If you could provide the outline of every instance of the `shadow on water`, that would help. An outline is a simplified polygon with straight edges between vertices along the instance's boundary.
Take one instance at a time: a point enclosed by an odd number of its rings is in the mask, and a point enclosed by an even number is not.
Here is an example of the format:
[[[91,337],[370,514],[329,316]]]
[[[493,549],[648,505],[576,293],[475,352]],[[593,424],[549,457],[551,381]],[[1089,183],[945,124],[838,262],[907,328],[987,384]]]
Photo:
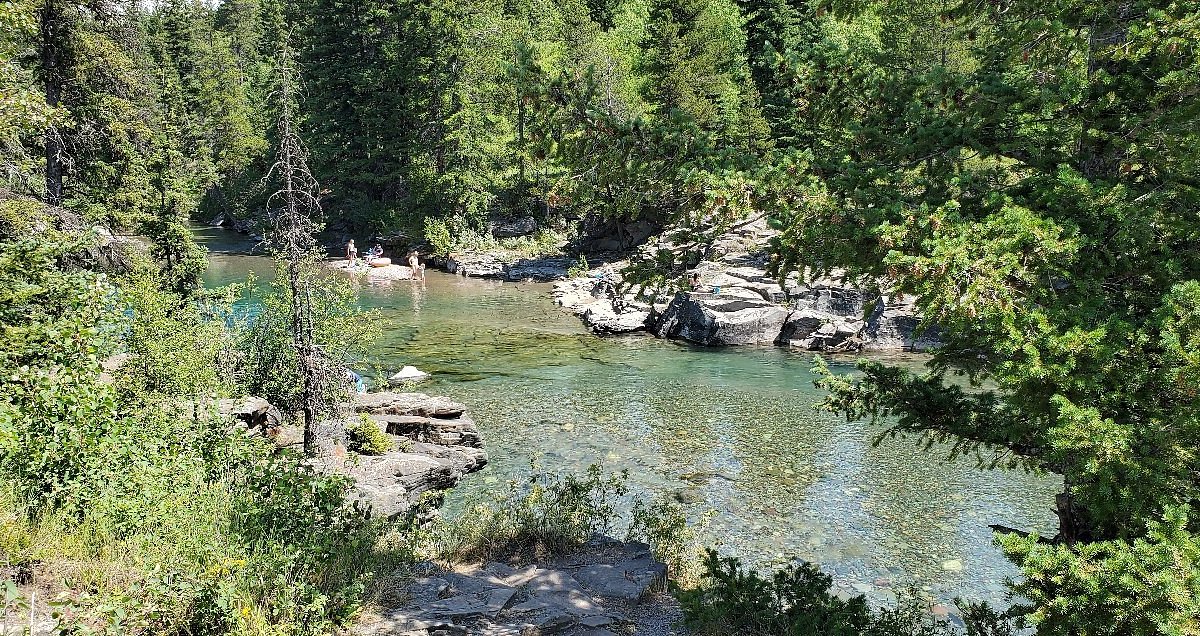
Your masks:
[[[1054,529],[1053,496],[1062,483],[1053,476],[978,470],[969,460],[945,461],[945,448],[926,452],[904,439],[872,444],[880,429],[816,411],[821,396],[813,386],[812,357],[771,347],[712,349],[640,336],[597,339],[549,301],[549,285],[501,283],[429,272],[427,282],[360,283],[362,305],[377,309],[385,332],[373,359],[364,361],[362,371],[411,364],[434,375],[417,390],[449,396],[466,404],[483,432],[492,463],[448,496],[447,514],[456,514],[466,497],[528,474],[532,457],[546,470],[559,473],[601,463],[611,470],[628,469],[635,492],[681,501],[694,519],[715,510],[705,536],[713,545],[764,568],[798,557],[821,564],[844,590],[882,601],[894,590],[911,584],[942,600],[958,595],[1004,603],[1003,579],[1017,573],[991,544],[989,522],[1047,533]],[[271,264],[263,257],[213,251],[207,282],[213,286],[241,280],[252,270],[261,282],[270,280]],[[852,369],[853,359],[839,356],[829,361],[839,372]],[[891,355],[889,361],[919,367],[921,358]]]

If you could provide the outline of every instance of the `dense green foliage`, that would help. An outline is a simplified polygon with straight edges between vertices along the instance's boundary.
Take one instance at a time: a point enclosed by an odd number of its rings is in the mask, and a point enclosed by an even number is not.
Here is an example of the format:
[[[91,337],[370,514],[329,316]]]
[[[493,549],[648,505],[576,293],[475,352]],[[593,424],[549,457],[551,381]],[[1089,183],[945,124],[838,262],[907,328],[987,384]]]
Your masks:
[[[736,559],[719,557],[715,551],[708,550],[704,558],[703,586],[683,592],[680,596],[687,624],[699,633],[728,635],[801,636],[817,634],[828,636],[952,636],[963,633],[947,620],[933,616],[913,591],[903,593],[895,607],[871,610],[862,595],[843,598],[831,593],[832,577],[809,563],[793,564],[777,571],[768,579],[753,571],[745,571]],[[966,635],[971,636],[1011,636],[1016,633],[1010,621],[987,606],[959,601]]]
[[[347,481],[320,475],[294,457],[273,456],[266,441],[231,433],[229,421],[216,415],[213,397],[241,393],[234,381],[244,358],[236,349],[238,338],[230,330],[228,299],[215,296],[188,299],[174,291],[169,271],[132,252],[123,261],[130,269],[103,271],[98,234],[69,231],[42,209],[43,237],[16,239],[9,224],[0,226],[0,455],[0,558],[5,567],[52,568],[61,591],[60,626],[68,630],[96,629],[101,633],[259,633],[270,625],[278,633],[322,633],[357,608],[371,564],[376,525],[347,500]],[[0,201],[4,213],[40,211],[24,201]]]
[[[297,51],[300,81],[296,120],[331,226],[427,237],[439,254],[488,240],[489,219],[530,214],[547,226],[576,218],[630,243],[632,222],[678,227],[677,241],[634,265],[647,281],[677,279],[719,233],[751,217],[767,214],[781,233],[773,247],[777,272],[840,273],[865,287],[912,295],[946,340],[924,376],[868,362],[857,377],[825,376],[830,408],[852,417],[886,417],[892,434],[945,442],[986,466],[1020,466],[1064,475],[1056,537],[1004,532],[999,543],[1026,575],[1017,585],[1029,619],[1042,633],[1200,634],[1194,508],[1200,494],[1195,461],[1200,448],[1200,133],[1200,7],[1192,0],[954,2],[749,0],[438,0],[340,0],[129,3],[17,0],[0,6],[0,208],[5,235],[0,264],[1,376],[0,463],[15,502],[77,519],[87,508],[120,529],[157,513],[116,503],[152,486],[188,443],[204,450],[211,436],[203,422],[145,415],[155,399],[232,392],[219,381],[228,376],[284,402],[295,398],[294,360],[286,356],[286,296],[268,302],[268,317],[240,335],[220,330],[221,303],[195,291],[202,258],[182,226],[188,214],[255,217],[277,184],[267,178],[278,142],[275,63],[286,41]],[[98,272],[120,260],[104,228],[136,229],[152,239],[157,267],[127,263],[121,280]],[[220,482],[210,456],[245,455],[218,446],[189,458],[193,477],[169,485],[177,499]],[[334,293],[315,298],[337,329],[320,346],[343,346],[358,327]],[[132,356],[114,382],[100,382],[100,361],[117,352]],[[111,456],[142,467],[129,482],[113,478]],[[215,364],[240,345],[248,357],[231,372]],[[177,365],[162,364],[174,346],[195,354]]]

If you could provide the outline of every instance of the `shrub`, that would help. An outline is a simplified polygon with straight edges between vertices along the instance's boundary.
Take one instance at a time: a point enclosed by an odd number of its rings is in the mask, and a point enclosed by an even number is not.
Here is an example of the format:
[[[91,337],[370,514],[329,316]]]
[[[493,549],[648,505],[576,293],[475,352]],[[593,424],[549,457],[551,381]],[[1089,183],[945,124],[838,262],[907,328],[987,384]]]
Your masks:
[[[349,450],[366,455],[381,455],[393,449],[392,440],[388,436],[368,414],[361,414],[359,421],[347,430]]]
[[[255,467],[246,474],[240,496],[234,505],[232,527],[248,553],[247,582],[252,596],[272,621],[306,627],[305,633],[320,633],[348,619],[361,601],[377,529],[371,521],[367,510],[348,498],[350,479],[343,476],[322,475],[295,457],[280,456]]]
[[[568,552],[581,546],[596,534],[609,534],[617,521],[620,500],[626,493],[626,473],[605,475],[599,466],[591,465],[582,477],[569,474],[560,478],[535,474],[522,484],[511,480],[507,489],[496,492],[470,506],[456,519],[439,521],[427,536],[432,544],[425,549],[435,557],[447,560],[505,560],[515,562],[531,561]]]
[[[350,364],[365,357],[381,331],[373,311],[363,311],[358,305],[356,291],[345,280],[331,277],[315,277],[311,291],[313,339],[317,349],[323,354],[315,364],[325,365],[318,374],[318,417],[331,414],[346,399],[351,387],[345,379],[345,370]],[[286,412],[300,412],[303,385],[297,353],[292,343],[291,314],[284,271],[280,268],[276,273],[276,281],[262,301],[262,308],[258,315],[238,333],[238,346],[243,354],[239,372],[242,392],[262,397]]]
[[[625,541],[639,541],[651,546],[656,556],[668,566],[668,574],[672,584],[682,589],[695,588],[701,581],[703,550],[695,527],[689,525],[683,510],[678,504],[664,499],[654,504],[647,504],[639,498],[631,509],[630,522]]]
[[[703,586],[679,594],[688,627],[702,634],[773,636],[951,636],[961,633],[946,620],[933,616],[927,603],[919,599],[915,591],[902,595],[895,607],[871,611],[862,595],[843,599],[830,593],[833,578],[809,563],[795,564],[775,572],[769,579],[743,569],[737,559],[719,556],[709,549],[704,559]],[[967,636],[1012,636],[1015,632],[1007,615],[996,612],[985,604],[969,603],[956,599],[955,603],[962,609]]]
[[[575,278],[586,277],[590,269],[589,264],[584,254],[580,254],[577,263],[573,265],[568,269],[567,274],[568,278]]]
[[[424,224],[424,233],[426,241],[432,246],[435,254],[440,255],[448,255],[454,248],[454,242],[449,225],[445,220],[426,217]]]
[[[807,563],[790,566],[775,573],[771,579],[763,578],[753,571],[744,571],[736,558],[720,557],[711,549],[704,558],[703,588],[681,594],[680,598],[688,626],[706,633],[779,635],[820,634],[828,636],[860,636],[870,624],[870,612],[862,595],[844,601],[829,593],[833,578]]]

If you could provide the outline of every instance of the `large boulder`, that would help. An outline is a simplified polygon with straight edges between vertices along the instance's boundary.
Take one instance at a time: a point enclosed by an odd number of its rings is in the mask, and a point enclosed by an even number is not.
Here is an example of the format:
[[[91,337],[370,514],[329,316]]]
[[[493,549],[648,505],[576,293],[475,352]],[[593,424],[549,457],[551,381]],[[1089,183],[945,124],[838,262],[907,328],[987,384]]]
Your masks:
[[[784,324],[779,335],[777,342],[781,344],[786,344],[807,339],[815,333],[825,324],[831,321],[832,315],[809,309],[805,309],[791,312]]]
[[[283,420],[280,411],[266,400],[258,397],[249,396],[238,399],[226,399],[218,400],[215,404],[216,409],[219,414],[243,425],[248,429],[261,431],[265,432],[280,426]]]
[[[490,230],[495,238],[502,238],[524,236],[532,234],[536,232],[538,228],[538,224],[534,218],[530,216],[526,216],[520,218],[494,222]]]
[[[714,294],[679,292],[654,323],[654,332],[661,337],[681,338],[697,344],[710,345],[739,345],[775,343],[790,313],[785,308],[761,299],[735,298]]]
[[[595,333],[606,334],[614,334],[627,333],[644,330],[650,315],[649,310],[635,310],[618,313],[613,310],[610,302],[593,304],[586,309],[582,315],[583,323]]]
[[[864,349],[874,351],[899,350],[925,351],[941,346],[940,332],[936,325],[922,326],[920,318],[912,307],[900,305],[890,305],[869,321],[865,330]]]
[[[799,310],[811,310],[844,317],[863,317],[868,305],[876,302],[878,296],[867,293],[862,290],[846,286],[835,286],[826,284],[803,288],[792,287],[789,291],[793,308]]]

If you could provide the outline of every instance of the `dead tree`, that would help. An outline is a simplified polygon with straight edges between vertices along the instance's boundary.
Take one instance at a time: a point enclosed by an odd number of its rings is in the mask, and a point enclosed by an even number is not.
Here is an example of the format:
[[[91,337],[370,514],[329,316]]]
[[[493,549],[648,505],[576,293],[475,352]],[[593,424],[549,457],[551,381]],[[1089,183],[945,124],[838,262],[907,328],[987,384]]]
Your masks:
[[[290,311],[291,338],[302,383],[301,398],[305,455],[312,455],[315,450],[315,424],[332,381],[333,368],[314,341],[313,314],[313,287],[317,264],[316,219],[321,212],[319,187],[307,165],[305,148],[296,129],[295,112],[295,73],[291,51],[285,47],[277,67],[279,82],[277,96],[281,107],[278,122],[279,141],[276,159],[267,176],[268,182],[277,184],[278,188],[268,199],[266,210],[268,223],[266,239],[275,256],[284,265]]]

